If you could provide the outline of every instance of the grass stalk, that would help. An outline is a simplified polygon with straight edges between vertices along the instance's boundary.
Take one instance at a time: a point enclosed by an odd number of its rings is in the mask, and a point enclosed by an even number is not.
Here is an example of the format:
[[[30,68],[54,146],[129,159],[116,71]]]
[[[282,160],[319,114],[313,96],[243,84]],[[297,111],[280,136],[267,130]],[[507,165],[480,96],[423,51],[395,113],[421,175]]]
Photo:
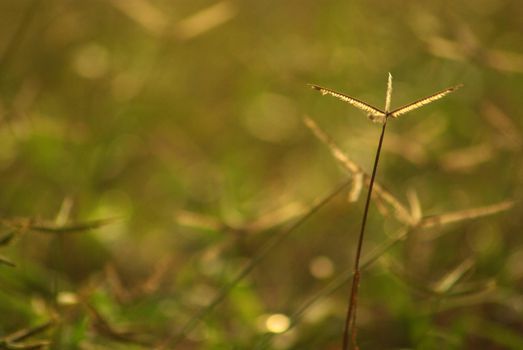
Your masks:
[[[365,112],[370,120],[374,122],[382,123],[382,129],[376,153],[371,177],[368,183],[369,187],[365,205],[360,233],[358,239],[353,274],[352,286],[349,298],[343,337],[343,350],[350,350],[351,346],[357,350],[356,313],[359,283],[361,278],[360,267],[360,261],[367,218],[378,165],[387,122],[390,117],[396,118],[442,98],[463,85],[457,85],[437,92],[395,109],[391,111],[392,83],[392,77],[389,72],[385,104],[384,110],[378,108],[351,96],[314,84],[309,84],[310,87],[318,91],[323,95],[330,95],[351,105]],[[335,145],[324,133],[320,131],[312,121],[305,119],[306,123],[316,136],[326,143],[335,157],[345,165],[350,172],[355,173],[360,173],[359,167],[352,163]],[[404,211],[403,206],[394,200],[392,196],[387,196],[389,203],[394,204],[394,208],[401,208],[399,212]],[[413,221],[412,215],[408,211],[406,215],[400,215],[404,218],[407,217],[406,223],[410,226],[418,223]],[[379,185],[377,183],[376,188],[377,192],[382,192]],[[349,343],[349,336],[351,340]]]
[[[389,72],[387,87],[385,105],[385,109],[383,117],[383,123],[375,157],[367,195],[363,215],[362,222],[358,240],[353,272],[352,288],[350,293],[346,317],[344,329],[343,342],[342,350],[348,350],[352,347],[354,349],[358,349],[357,344],[356,313],[358,292],[361,275],[360,264],[361,255],[365,230],[372,193],[378,166],[386,128],[388,118],[391,114],[390,109],[392,93],[392,77]],[[351,339],[349,343],[349,335]]]
[[[375,158],[364,209],[361,227],[358,239],[357,247],[354,264],[352,286],[349,298],[348,306],[344,329],[343,342],[342,350],[348,350],[352,347],[357,350],[356,337],[356,317],[357,299],[360,277],[361,277],[360,268],[360,262],[365,230],[374,182],[377,171],[382,146],[387,123],[385,118],[380,136]],[[351,340],[349,343],[349,334],[351,336]]]

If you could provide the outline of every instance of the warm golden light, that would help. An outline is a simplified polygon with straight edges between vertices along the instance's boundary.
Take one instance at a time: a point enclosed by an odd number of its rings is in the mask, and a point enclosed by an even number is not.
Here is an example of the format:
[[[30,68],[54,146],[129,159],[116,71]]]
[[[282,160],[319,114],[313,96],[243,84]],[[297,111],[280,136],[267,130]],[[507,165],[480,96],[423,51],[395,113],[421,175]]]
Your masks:
[[[324,279],[332,276],[334,272],[334,266],[332,261],[330,258],[323,256],[319,256],[312,259],[309,265],[309,270],[312,276],[318,279]]]
[[[289,327],[290,325],[290,318],[283,314],[273,314],[267,318],[265,322],[265,326],[268,331],[272,333],[282,333],[286,331]]]

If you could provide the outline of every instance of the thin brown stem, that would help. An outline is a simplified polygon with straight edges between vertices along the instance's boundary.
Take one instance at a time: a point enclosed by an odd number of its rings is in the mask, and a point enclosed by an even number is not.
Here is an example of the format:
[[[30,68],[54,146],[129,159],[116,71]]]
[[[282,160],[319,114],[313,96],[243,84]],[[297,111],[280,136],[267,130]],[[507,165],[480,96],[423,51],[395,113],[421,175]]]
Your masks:
[[[354,272],[351,291],[349,299],[349,304],[346,316],[342,350],[350,350],[352,344],[353,349],[357,349],[356,340],[356,312],[357,298],[360,276],[360,261],[366,224],[373,187],[384,137],[387,122],[387,118],[385,118],[382,129],[376,153],[371,178],[365,204],[361,228],[358,240],[354,266]],[[351,343],[349,343],[349,334],[352,334],[352,338]]]

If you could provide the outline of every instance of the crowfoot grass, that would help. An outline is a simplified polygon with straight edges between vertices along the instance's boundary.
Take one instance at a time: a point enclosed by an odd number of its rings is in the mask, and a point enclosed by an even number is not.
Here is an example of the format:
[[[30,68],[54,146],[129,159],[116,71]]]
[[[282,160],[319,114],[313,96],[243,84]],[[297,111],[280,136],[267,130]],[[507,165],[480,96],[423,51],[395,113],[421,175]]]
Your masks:
[[[318,90],[324,95],[331,95],[367,113],[367,116],[371,121],[383,124],[378,144],[373,167],[368,186],[368,192],[365,204],[360,232],[357,243],[354,266],[353,280],[348,305],[343,336],[343,344],[342,349],[347,350],[351,348],[358,349],[356,335],[356,316],[357,298],[360,279],[360,261],[366,224],[370,202],[384,137],[388,118],[396,118],[442,98],[460,87],[460,85],[444,89],[429,96],[422,98],[390,111],[392,91],[392,77],[389,72],[385,104],[385,109],[383,110],[357,99],[336,91],[316,85],[309,85],[314,89]],[[351,340],[349,343],[349,336],[350,335]]]

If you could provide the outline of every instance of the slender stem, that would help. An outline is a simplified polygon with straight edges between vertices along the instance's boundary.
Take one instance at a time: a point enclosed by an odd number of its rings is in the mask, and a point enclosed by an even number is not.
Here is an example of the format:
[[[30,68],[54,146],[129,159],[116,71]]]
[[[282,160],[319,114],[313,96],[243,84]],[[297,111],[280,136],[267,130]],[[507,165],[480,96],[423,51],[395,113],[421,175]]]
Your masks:
[[[357,350],[356,339],[356,314],[357,298],[360,276],[360,261],[364,235],[369,208],[372,191],[378,165],[386,127],[387,122],[387,118],[385,118],[382,129],[375,157],[372,173],[370,180],[369,187],[366,199],[362,222],[356,253],[354,267],[354,272],[351,291],[349,300],[349,304],[346,317],[343,340],[343,350],[348,350],[352,347]],[[352,341],[349,344],[349,334],[351,334]]]

